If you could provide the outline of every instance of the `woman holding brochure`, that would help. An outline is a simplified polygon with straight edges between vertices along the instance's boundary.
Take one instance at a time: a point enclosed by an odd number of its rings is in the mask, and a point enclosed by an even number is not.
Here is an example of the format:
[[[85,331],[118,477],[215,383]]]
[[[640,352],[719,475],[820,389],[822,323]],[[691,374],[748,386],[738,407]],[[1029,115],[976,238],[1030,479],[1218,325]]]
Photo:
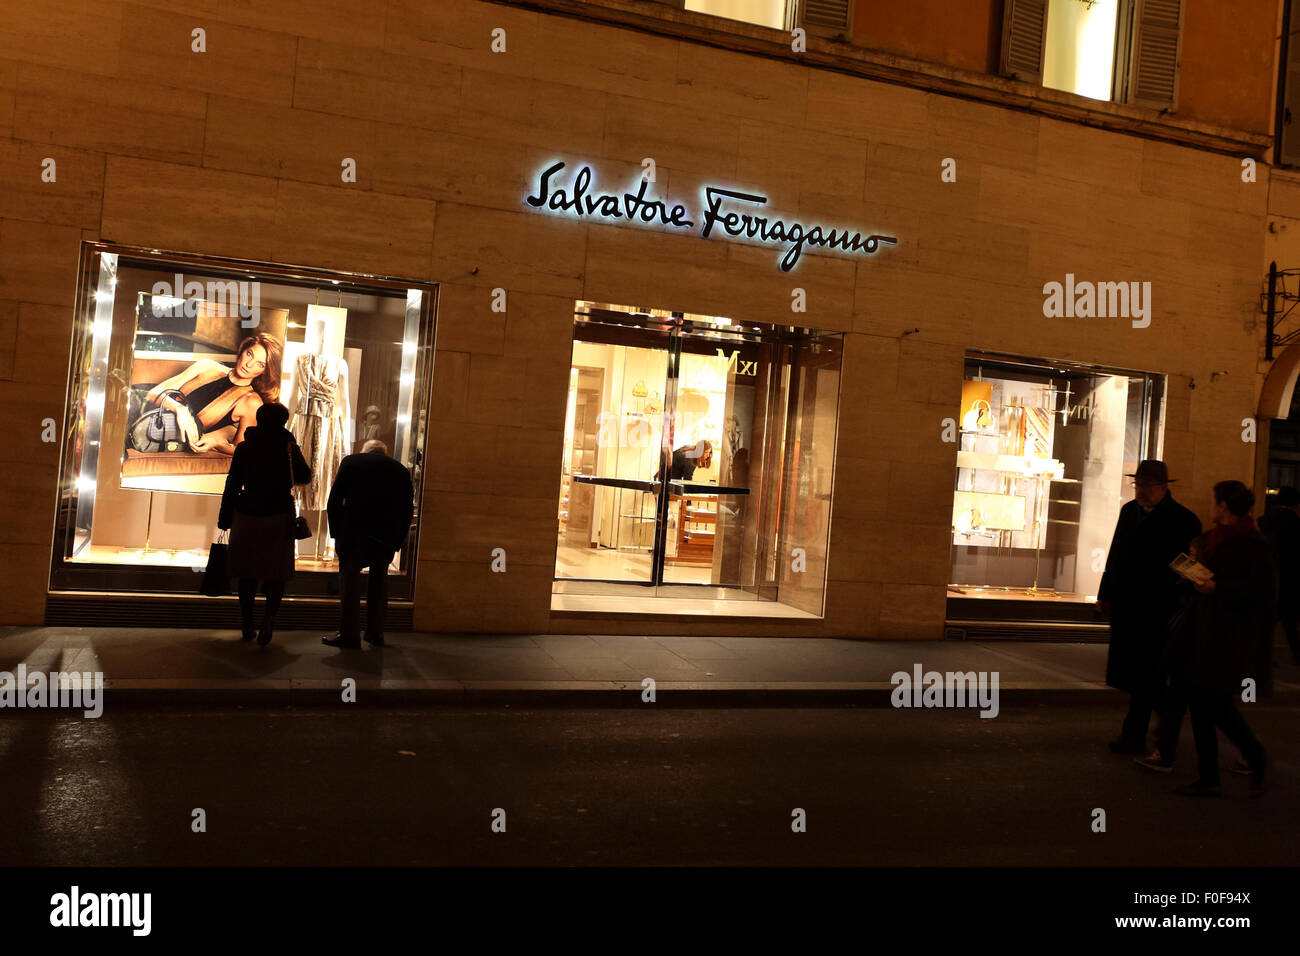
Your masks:
[[[1250,769],[1252,796],[1263,791],[1266,762],[1264,749],[1235,705],[1247,678],[1257,687],[1267,684],[1267,675],[1257,673],[1257,647],[1265,630],[1271,634],[1277,577],[1270,547],[1251,516],[1255,495],[1240,481],[1223,481],[1214,486],[1213,528],[1194,544],[1195,559],[1213,575],[1208,580],[1193,567],[1181,571],[1197,593],[1186,609],[1185,625],[1176,633],[1171,664],[1174,680],[1186,696],[1197,749],[1199,778],[1178,791],[1191,796],[1217,796],[1220,792],[1219,754],[1216,730],[1221,730],[1240,749]]]

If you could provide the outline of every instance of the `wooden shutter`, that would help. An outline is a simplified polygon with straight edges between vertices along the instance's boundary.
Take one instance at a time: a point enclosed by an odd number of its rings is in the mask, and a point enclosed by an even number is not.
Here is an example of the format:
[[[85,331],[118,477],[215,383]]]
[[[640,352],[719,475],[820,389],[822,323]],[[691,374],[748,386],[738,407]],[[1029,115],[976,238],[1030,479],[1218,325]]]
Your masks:
[[[1183,18],[1183,0],[1138,0],[1133,41],[1133,64],[1131,72],[1129,101],[1134,104],[1162,110],[1173,110],[1176,106],[1178,86],[1178,69],[1181,29]]]
[[[1002,75],[1037,84],[1042,82],[1047,16],[1047,0],[1005,0],[1000,71]]]
[[[1300,0],[1289,0],[1287,12],[1288,21],[1285,42],[1284,72],[1281,78],[1280,103],[1278,122],[1277,162],[1282,166],[1300,166]]]
[[[830,37],[849,39],[851,35],[853,0],[801,0],[799,7],[799,21],[809,34]]]

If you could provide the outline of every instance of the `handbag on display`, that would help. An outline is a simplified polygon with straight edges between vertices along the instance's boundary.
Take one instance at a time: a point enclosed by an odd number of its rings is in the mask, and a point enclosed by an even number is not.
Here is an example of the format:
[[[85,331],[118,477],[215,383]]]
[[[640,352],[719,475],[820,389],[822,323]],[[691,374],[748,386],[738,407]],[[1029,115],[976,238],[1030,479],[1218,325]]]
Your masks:
[[[218,597],[228,594],[230,579],[228,568],[228,535],[226,531],[220,531],[216,540],[210,546],[207,563],[200,583],[199,592],[207,596]]]
[[[141,414],[131,426],[128,433],[131,448],[139,452],[148,453],[181,451],[188,449],[188,442],[180,427],[177,413],[170,409],[158,407]],[[161,398],[171,397],[179,401],[185,401],[185,394],[177,390],[168,390]]]
[[[297,496],[293,494],[294,488],[292,454],[292,440],[286,446],[289,469],[289,488],[291,495],[294,499],[294,508],[295,518],[293,524],[293,535],[295,539],[300,540],[312,537],[313,532],[306,518],[298,513],[298,503]]]

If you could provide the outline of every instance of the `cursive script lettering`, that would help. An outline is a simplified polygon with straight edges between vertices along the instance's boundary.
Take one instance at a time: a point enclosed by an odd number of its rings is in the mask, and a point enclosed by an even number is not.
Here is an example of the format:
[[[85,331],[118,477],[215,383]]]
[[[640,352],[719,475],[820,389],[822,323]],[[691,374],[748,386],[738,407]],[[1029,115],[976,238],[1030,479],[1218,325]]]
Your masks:
[[[707,205],[703,221],[702,236],[707,239],[717,224],[729,235],[790,244],[780,263],[781,271],[790,271],[798,261],[805,246],[837,248],[846,252],[875,253],[882,242],[896,244],[897,237],[874,234],[865,237],[859,232],[852,233],[794,222],[788,225],[782,220],[770,221],[766,218],[731,212],[720,214],[721,205],[724,199],[761,205],[766,204],[767,197],[711,187],[705,189]]]
[[[797,264],[805,248],[825,248],[850,253],[874,254],[882,243],[897,244],[897,237],[874,233],[865,236],[861,233],[776,219],[723,209],[724,202],[766,205],[768,197],[710,186],[705,188],[706,205],[700,237],[708,239],[717,225],[728,236],[787,245],[779,263],[780,270],[787,273]],[[675,228],[691,228],[694,224],[687,216],[687,208],[678,203],[669,208],[667,202],[646,196],[649,182],[643,178],[636,191],[615,195],[592,191],[592,171],[588,165],[580,168],[567,186],[552,181],[565,167],[565,162],[556,162],[541,172],[535,195],[526,196],[526,202],[531,206],[581,218],[594,217],[654,223]]]
[[[670,209],[665,202],[645,197],[649,182],[643,178],[636,193],[629,192],[619,196],[605,194],[589,196],[592,175],[590,167],[583,166],[573,178],[571,188],[572,196],[564,188],[551,185],[551,178],[566,166],[563,162],[557,162],[542,172],[539,181],[537,195],[525,198],[528,204],[537,208],[547,208],[559,212],[570,212],[579,217],[598,215],[603,218],[639,220],[648,223],[655,222],[674,227],[689,228],[695,224],[683,218],[686,212],[685,207],[679,204]]]

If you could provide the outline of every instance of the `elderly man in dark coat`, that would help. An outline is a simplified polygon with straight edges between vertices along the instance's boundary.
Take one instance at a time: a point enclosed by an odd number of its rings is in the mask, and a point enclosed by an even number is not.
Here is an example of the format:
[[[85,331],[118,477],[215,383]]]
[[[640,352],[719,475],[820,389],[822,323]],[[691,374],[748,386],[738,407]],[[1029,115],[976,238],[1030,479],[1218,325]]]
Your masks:
[[[1146,754],[1151,713],[1159,708],[1165,681],[1164,665],[1169,623],[1178,606],[1180,577],[1168,566],[1202,532],[1198,517],[1171,497],[1167,467],[1159,460],[1144,460],[1133,475],[1135,495],[1120,511],[1098,595],[1099,610],[1111,621],[1111,635],[1105,682],[1131,695],[1130,706],[1119,737],[1108,744],[1115,753]]]
[[[1216,729],[1221,729],[1243,754],[1252,778],[1252,792],[1257,794],[1263,790],[1266,760],[1265,751],[1234,704],[1247,677],[1261,686],[1267,681],[1257,652],[1263,634],[1272,635],[1277,578],[1272,547],[1250,515],[1255,495],[1239,481],[1224,481],[1215,485],[1214,528],[1195,543],[1196,559],[1213,573],[1213,580],[1195,586],[1196,594],[1180,617],[1171,647],[1172,674],[1176,691],[1188,703],[1198,756],[1198,779],[1178,791],[1191,796],[1218,795],[1220,778]]]
[[[324,644],[341,648],[360,648],[361,571],[368,567],[366,641],[377,648],[386,645],[383,633],[387,602],[387,576],[389,565],[409,534],[413,512],[413,486],[408,468],[388,456],[384,441],[373,439],[365,441],[361,453],[346,456],[340,465],[328,499],[328,516],[339,560],[341,603],[341,625],[338,634],[321,638]]]

